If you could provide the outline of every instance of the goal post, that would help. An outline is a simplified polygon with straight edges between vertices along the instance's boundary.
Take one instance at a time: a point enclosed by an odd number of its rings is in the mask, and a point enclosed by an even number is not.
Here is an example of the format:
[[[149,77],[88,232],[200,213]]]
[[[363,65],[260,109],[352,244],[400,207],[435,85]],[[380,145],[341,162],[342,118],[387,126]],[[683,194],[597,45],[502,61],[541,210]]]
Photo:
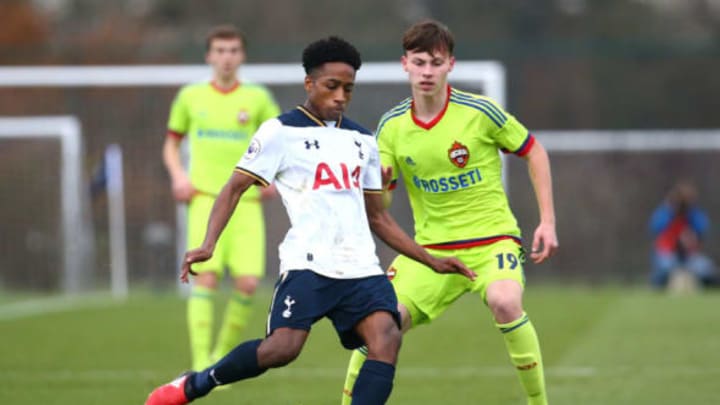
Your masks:
[[[693,129],[660,130],[542,130],[533,132],[548,150],[552,152],[613,152],[688,151],[720,150],[720,130],[714,129]]]
[[[0,138],[36,139],[41,138],[58,139],[60,144],[60,206],[63,272],[61,279],[62,290],[68,293],[76,293],[82,290],[83,280],[91,274],[93,247],[92,229],[87,214],[89,196],[82,178],[84,155],[80,122],[73,116],[37,116],[33,117],[0,117]]]
[[[0,86],[25,87],[124,87],[147,86],[180,86],[210,76],[211,73],[207,65],[138,65],[134,66],[51,66],[44,67],[30,66],[0,67]],[[505,70],[502,64],[496,61],[457,61],[449,77],[453,82],[472,83],[482,83],[485,94],[504,106],[506,101],[505,82]],[[305,74],[298,64],[277,63],[279,64],[246,64],[241,69],[242,78],[268,85],[287,85],[300,84]],[[398,62],[368,62],[363,64],[357,75],[357,82],[362,83],[404,83],[408,78]]]

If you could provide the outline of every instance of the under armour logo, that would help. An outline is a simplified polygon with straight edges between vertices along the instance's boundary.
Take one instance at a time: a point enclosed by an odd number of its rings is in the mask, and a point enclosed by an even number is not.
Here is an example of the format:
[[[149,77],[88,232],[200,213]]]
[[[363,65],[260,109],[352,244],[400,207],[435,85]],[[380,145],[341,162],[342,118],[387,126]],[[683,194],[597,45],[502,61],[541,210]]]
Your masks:
[[[359,150],[358,151],[358,155],[360,159],[363,159],[364,157],[364,155],[362,151],[362,143],[358,141],[354,141],[355,145],[357,146]]]
[[[412,165],[412,166],[416,165],[416,164],[413,159],[409,156],[407,157],[406,157],[405,161],[408,165]]]
[[[306,149],[310,150],[309,149],[314,146],[317,149],[319,149],[319,141],[317,140],[313,140],[313,142],[309,141],[310,140],[306,140],[304,141]]]
[[[290,318],[292,315],[291,306],[297,302],[288,295],[285,299],[284,304],[288,307],[283,311],[282,316],[285,318]]]

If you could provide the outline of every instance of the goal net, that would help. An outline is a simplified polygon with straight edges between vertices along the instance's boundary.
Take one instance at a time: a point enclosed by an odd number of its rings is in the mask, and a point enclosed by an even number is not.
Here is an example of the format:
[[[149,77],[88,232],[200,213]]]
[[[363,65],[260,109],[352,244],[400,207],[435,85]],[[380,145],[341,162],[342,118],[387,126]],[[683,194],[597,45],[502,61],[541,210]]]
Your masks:
[[[104,288],[111,284],[112,257],[125,253],[130,281],[160,288],[176,283],[177,262],[184,245],[182,214],[178,217],[160,155],[169,106],[179,86],[210,76],[207,66],[0,67],[0,110],[10,116],[74,115],[83,128],[84,150],[75,161],[81,190],[111,144],[118,144],[123,150],[125,189],[125,221],[127,252],[112,253],[107,197],[96,197],[89,208],[82,208],[82,190],[74,207],[92,219],[95,231],[80,232],[82,220],[63,204],[70,179],[63,181],[60,122],[41,124],[40,135],[21,135],[22,131],[5,129],[0,140],[0,183],[3,232],[0,262],[0,286],[55,289]],[[538,270],[528,265],[527,278],[556,280],[644,282],[649,272],[650,236],[646,228],[650,214],[676,180],[683,178],[694,180],[700,191],[700,200],[711,216],[720,211],[715,175],[720,169],[718,130],[676,130],[664,131],[533,131],[549,150],[553,167],[560,254]],[[348,115],[372,130],[381,114],[408,95],[405,74],[398,63],[365,63],[358,73],[358,83]],[[245,65],[241,72],[244,79],[267,84],[283,109],[291,108],[306,98],[301,83],[304,74],[297,64]],[[450,77],[451,84],[466,90],[485,94],[506,104],[504,68],[496,62],[459,61]],[[528,248],[539,216],[523,159],[508,158],[506,166],[510,203],[519,221]],[[279,200],[266,205],[267,231],[267,274],[273,279],[278,267],[276,247],[286,231],[287,219]],[[392,211],[401,226],[412,233],[412,219],[402,192],[398,192]],[[95,259],[89,269],[73,251],[87,235],[94,235]],[[387,266],[395,254],[379,242],[380,261]],[[715,234],[705,244],[717,260],[719,245]]]
[[[2,138],[0,149],[3,195],[1,215],[4,227],[3,260],[0,264],[0,283],[14,288],[51,289],[107,288],[110,284],[126,285],[127,281],[113,279],[111,269],[119,256],[126,255],[129,281],[160,288],[175,280],[179,255],[184,249],[184,215],[177,215],[170,191],[170,184],[161,161],[161,146],[164,139],[169,106],[179,86],[211,77],[209,67],[201,65],[160,66],[0,67],[0,109],[5,114],[36,120],[31,116],[70,115],[77,117],[76,125],[83,128],[84,151],[73,161],[75,185],[59,180],[58,167],[63,166],[58,121],[40,124],[44,138],[16,133],[10,138]],[[383,113],[408,95],[406,76],[398,62],[378,63],[364,63],[358,74],[358,82],[348,116],[372,130]],[[102,163],[106,149],[109,144],[118,144],[123,150],[125,191],[124,196],[126,252],[117,252],[108,206],[111,202],[105,194],[95,197],[89,207],[78,201],[66,204],[62,196],[79,187],[80,200],[92,174]],[[302,84],[304,73],[298,64],[248,64],[241,68],[242,79],[267,85],[283,109],[289,109],[306,99]],[[505,71],[500,63],[487,61],[458,61],[450,77],[452,83],[466,90],[485,94],[505,104]],[[276,248],[288,225],[281,203],[273,200],[266,207],[268,236],[267,273],[272,279],[278,268]],[[399,198],[392,211],[408,231],[413,231],[405,198]],[[87,239],[95,245],[94,260],[75,255],[78,241]],[[82,231],[77,211],[90,218],[94,231]],[[379,242],[381,260],[387,264],[394,254]],[[44,227],[33,224],[42,211]]]

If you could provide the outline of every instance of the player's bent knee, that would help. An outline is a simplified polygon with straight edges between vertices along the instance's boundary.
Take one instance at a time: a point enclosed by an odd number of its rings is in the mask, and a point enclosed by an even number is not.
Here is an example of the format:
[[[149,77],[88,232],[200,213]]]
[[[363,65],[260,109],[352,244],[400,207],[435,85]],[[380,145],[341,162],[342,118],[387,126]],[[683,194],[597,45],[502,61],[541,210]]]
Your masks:
[[[261,346],[258,350],[258,363],[267,368],[273,368],[282,367],[292,362],[299,356],[302,347],[293,346],[271,345],[265,347]]]
[[[255,292],[259,284],[259,280],[257,277],[243,276],[235,279],[234,283],[235,289],[249,296],[254,295]]]
[[[494,300],[488,300],[488,304],[497,322],[505,323],[513,321],[521,316],[523,312],[522,306],[520,301],[510,297],[494,297]]]
[[[411,329],[413,325],[413,317],[412,312],[409,308],[404,305],[399,303],[398,306],[398,310],[401,315],[401,333],[404,333]]]
[[[258,349],[258,363],[265,368],[273,368],[282,367],[292,362],[299,356],[305,341],[307,335],[307,331],[286,331],[280,330],[276,331],[262,342]]]
[[[283,348],[277,350],[274,357],[273,367],[281,367],[286,365],[290,363],[296,359],[300,353],[300,349],[290,348]]]
[[[394,327],[389,333],[387,337],[387,348],[392,355],[396,356],[400,349],[402,342],[402,335],[403,337],[402,331]]]
[[[386,330],[375,339],[368,343],[368,357],[371,358],[392,364],[396,363],[402,340],[402,332],[397,327],[393,327]]]
[[[200,286],[211,289],[217,289],[218,283],[218,278],[216,274],[212,272],[201,272],[196,276],[194,280],[194,284]]]

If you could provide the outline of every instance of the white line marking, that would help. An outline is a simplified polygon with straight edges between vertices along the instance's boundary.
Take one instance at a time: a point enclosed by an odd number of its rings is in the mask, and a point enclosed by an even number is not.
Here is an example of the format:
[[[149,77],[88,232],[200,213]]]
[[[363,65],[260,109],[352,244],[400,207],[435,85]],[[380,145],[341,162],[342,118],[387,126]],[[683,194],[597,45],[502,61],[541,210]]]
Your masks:
[[[0,370],[0,379],[9,382],[79,381],[94,382],[148,380],[161,380],[174,373],[163,370],[137,369],[99,369],[82,371],[62,370],[27,371],[7,370]],[[559,366],[546,368],[545,373],[549,376],[564,378],[592,378],[623,375],[634,375],[638,373],[660,376],[667,375],[681,376],[708,375],[720,375],[720,367],[673,366],[670,370],[666,367],[645,365],[641,367],[631,366],[594,367],[584,366]],[[494,377],[515,377],[515,370],[509,365],[505,367],[500,366],[474,367],[470,366],[452,367],[400,367],[397,372],[400,378],[431,378],[439,380],[449,380],[461,378]],[[314,379],[342,379],[346,372],[346,368],[326,368],[294,367],[290,367],[272,370],[265,378],[281,378],[301,380]]]
[[[72,297],[56,297],[31,299],[0,305],[0,321],[12,320],[53,313],[63,312],[88,307],[106,307],[114,304],[116,302],[109,298],[107,294],[95,294]]]
[[[397,375],[405,378],[430,378],[451,379],[469,377],[510,376],[515,376],[515,369],[509,364],[506,366],[479,366],[437,367],[399,367],[397,370]],[[288,368],[273,370],[273,374],[289,377],[336,378],[345,375],[347,369],[317,368]],[[587,377],[595,375],[596,371],[593,367],[551,367],[545,370],[546,374],[568,377]]]
[[[6,370],[0,371],[0,379],[18,381],[30,380],[39,381],[51,380],[55,381],[62,380],[104,381],[111,380],[134,380],[142,378],[161,378],[165,373],[159,370],[121,370],[100,369],[96,370],[73,371],[69,370],[47,371],[28,371]],[[423,367],[400,368],[397,372],[399,376],[407,378],[429,378],[452,379],[466,377],[512,376],[516,373],[510,365],[506,367],[449,367],[445,368]],[[347,369],[341,368],[323,368],[289,367],[274,370],[268,375],[282,378],[303,379],[338,379],[345,375]],[[588,367],[562,367],[545,370],[548,374],[565,377],[588,377],[595,375],[595,369]]]

